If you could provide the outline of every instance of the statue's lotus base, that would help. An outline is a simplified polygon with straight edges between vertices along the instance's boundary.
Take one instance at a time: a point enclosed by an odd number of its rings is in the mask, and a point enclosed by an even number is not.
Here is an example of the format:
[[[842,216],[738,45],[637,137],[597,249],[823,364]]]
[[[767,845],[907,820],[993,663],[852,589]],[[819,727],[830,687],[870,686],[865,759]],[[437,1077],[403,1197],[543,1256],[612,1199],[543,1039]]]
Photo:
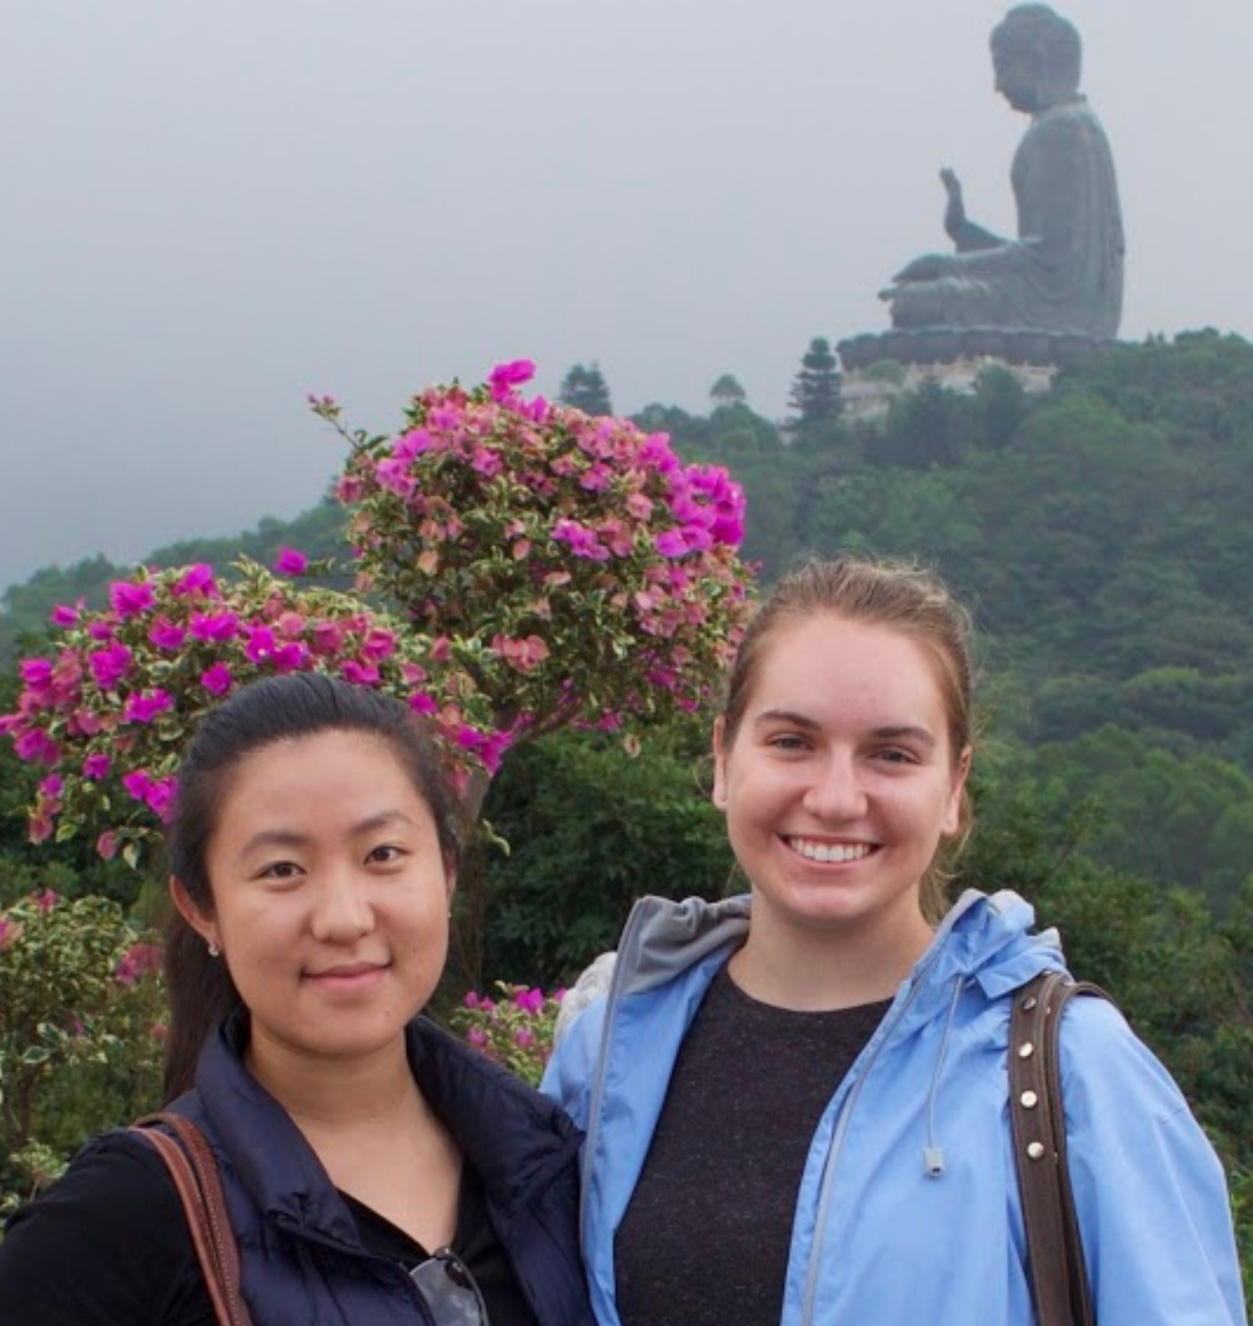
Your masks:
[[[839,342],[837,348],[844,371],[855,371],[883,361],[893,361],[903,364],[947,364],[969,359],[995,359],[1009,364],[1068,367],[1113,344],[1111,340],[1100,340],[1076,334],[1025,329],[924,327],[913,329],[894,329],[883,333],[859,335]]]

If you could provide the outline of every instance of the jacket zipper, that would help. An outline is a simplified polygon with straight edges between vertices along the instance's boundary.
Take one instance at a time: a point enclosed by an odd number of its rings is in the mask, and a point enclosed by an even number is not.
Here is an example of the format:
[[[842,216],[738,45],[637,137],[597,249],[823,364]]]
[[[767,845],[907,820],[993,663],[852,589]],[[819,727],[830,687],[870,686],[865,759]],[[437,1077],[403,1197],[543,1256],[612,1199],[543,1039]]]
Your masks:
[[[805,1293],[802,1308],[801,1326],[812,1326],[819,1276],[821,1250],[834,1181],[835,1169],[852,1113],[868,1074],[890,1040],[894,1029],[903,1019],[922,988],[924,979],[935,960],[934,955],[930,964],[915,974],[914,983],[906,999],[889,1023],[884,1024],[877,1045],[855,1080],[850,1084],[848,1093],[841,1107],[832,1141],[825,1161],[807,1273]]]

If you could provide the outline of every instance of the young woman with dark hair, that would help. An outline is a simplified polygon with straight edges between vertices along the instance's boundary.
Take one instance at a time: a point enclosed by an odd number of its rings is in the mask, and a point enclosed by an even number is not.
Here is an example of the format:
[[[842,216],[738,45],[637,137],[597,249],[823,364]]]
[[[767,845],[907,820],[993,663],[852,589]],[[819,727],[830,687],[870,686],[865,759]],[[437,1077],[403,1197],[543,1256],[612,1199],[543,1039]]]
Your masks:
[[[183,764],[170,840],[172,910],[167,929],[166,968],[172,1011],[165,1068],[170,1110],[201,1127],[215,1154],[240,1255],[243,1294],[257,1323],[470,1326],[588,1326],[590,1316],[576,1238],[578,1132],[558,1108],[418,1014],[434,990],[446,959],[450,902],[462,851],[460,809],[435,748],[405,706],[376,692],[311,673],[266,680],[240,691],[206,718]],[[140,1136],[121,1130],[89,1142],[61,1181],[14,1217],[0,1246],[0,1321],[10,1326],[203,1326],[215,1317],[178,1198],[157,1152]]]

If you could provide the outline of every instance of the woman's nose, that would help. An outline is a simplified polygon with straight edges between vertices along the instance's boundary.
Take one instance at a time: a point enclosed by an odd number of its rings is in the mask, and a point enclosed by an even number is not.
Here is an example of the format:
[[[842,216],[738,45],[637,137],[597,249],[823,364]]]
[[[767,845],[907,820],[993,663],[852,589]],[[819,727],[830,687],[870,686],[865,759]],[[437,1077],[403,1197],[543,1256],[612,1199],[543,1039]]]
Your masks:
[[[340,869],[324,877],[319,886],[310,925],[314,937],[324,942],[342,943],[355,941],[370,931],[374,923],[373,910],[363,886],[350,871]]]
[[[815,776],[805,793],[805,805],[810,812],[821,818],[833,820],[854,818],[864,813],[866,806],[866,794],[854,759],[838,754],[833,754],[815,769]]]

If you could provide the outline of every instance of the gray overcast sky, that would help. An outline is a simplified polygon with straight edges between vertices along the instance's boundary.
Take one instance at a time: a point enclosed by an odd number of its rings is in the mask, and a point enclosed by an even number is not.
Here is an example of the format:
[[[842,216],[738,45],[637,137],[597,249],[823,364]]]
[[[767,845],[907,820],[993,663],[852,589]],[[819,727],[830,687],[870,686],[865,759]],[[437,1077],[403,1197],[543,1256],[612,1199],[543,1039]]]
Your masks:
[[[42,567],[99,552],[125,562],[179,536],[233,534],[267,514],[288,518],[315,502],[339,462],[340,445],[305,408],[307,389],[337,394],[354,424],[389,431],[412,390],[454,375],[476,382],[499,359],[531,356],[550,395],[571,363],[598,358],[622,412],[655,400],[703,411],[713,379],[734,371],[761,412],[778,417],[807,339],[884,329],[888,315],[874,293],[906,259],[943,245],[941,165],[959,171],[972,217],[1004,233],[1014,228],[1008,164],[1026,122],[994,95],[986,38],[1008,5],[987,0],[460,0],[110,0],[2,0],[0,37],[0,590]],[[1252,0],[1058,0],[1085,38],[1085,89],[1107,128],[1118,167],[1129,247],[1124,337],[1209,326],[1253,336],[1249,241],[1253,180],[1242,94],[1253,49]]]

